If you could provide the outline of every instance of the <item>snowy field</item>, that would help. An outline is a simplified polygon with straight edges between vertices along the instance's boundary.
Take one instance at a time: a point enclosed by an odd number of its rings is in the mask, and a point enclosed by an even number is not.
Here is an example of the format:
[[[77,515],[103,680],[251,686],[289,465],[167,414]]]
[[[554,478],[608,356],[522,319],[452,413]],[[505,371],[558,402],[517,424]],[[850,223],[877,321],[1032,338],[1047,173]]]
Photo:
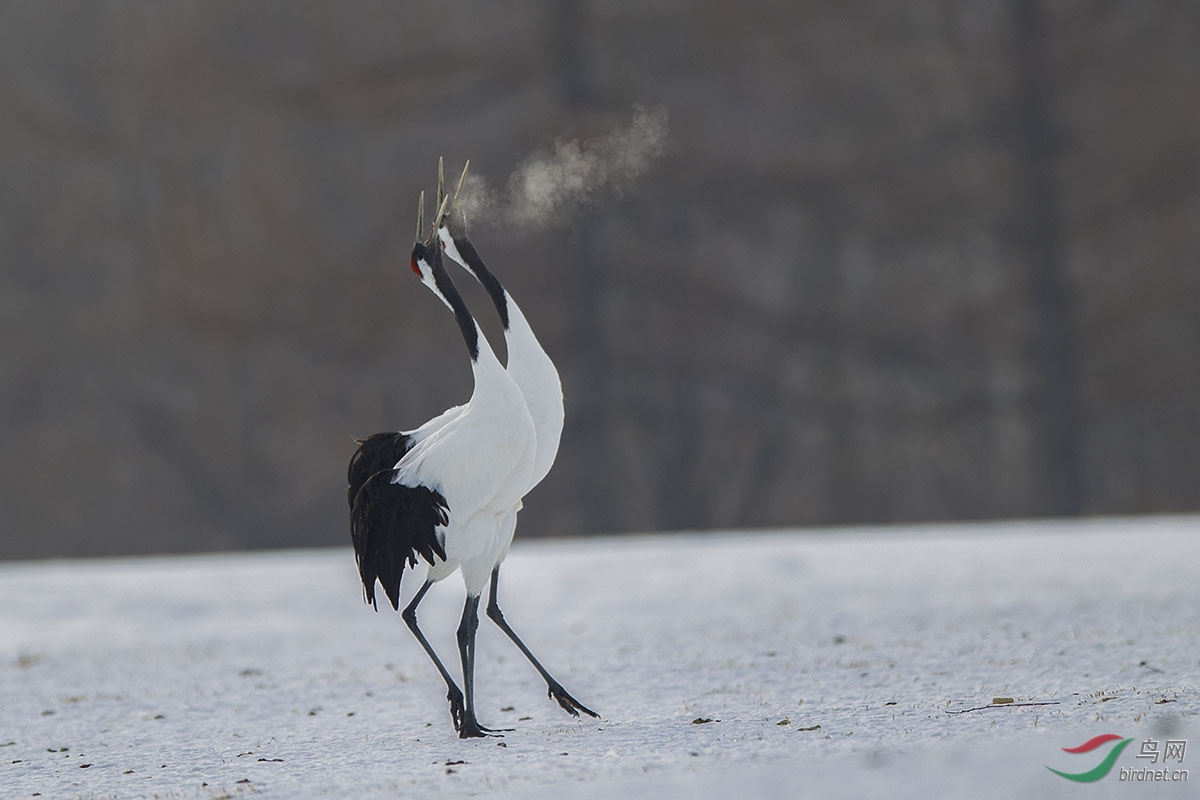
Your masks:
[[[373,798],[470,796],[671,798],[782,797],[1200,797],[1200,518],[866,529],[841,532],[736,532],[516,543],[503,571],[500,602],[513,626],[569,691],[604,718],[573,720],[547,699],[542,681],[494,625],[482,618],[478,644],[478,709],[482,724],[513,729],[501,739],[458,741],[453,732],[441,680],[396,613],[364,606],[350,550],[87,561],[0,564],[0,797]],[[457,664],[453,634],[462,605],[461,581],[456,577],[435,587],[422,607],[421,623],[448,664]],[[1151,766],[1136,755],[1147,740],[1190,740],[1183,762],[1191,782],[1123,783],[1118,770]],[[1134,739],[1105,778],[1087,786],[1062,779],[1045,767],[1080,773],[1098,764],[1105,749],[1075,756],[1061,751],[1107,732]]]

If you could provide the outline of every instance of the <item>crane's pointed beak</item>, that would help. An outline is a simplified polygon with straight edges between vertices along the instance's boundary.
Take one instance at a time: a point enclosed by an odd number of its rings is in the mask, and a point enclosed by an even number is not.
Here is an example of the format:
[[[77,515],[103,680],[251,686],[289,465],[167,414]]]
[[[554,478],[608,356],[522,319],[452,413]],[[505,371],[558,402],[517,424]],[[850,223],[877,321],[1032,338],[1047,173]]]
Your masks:
[[[424,191],[422,190],[419,196],[419,201],[415,242],[419,244],[422,240],[424,209]]]
[[[455,193],[452,201],[452,205],[457,205],[459,197],[466,179],[469,167],[469,158],[464,166],[463,172],[457,185]]]
[[[438,167],[438,178],[437,187],[436,206],[440,208],[446,196],[444,186],[444,159],[439,156]]]
[[[443,195],[439,208],[435,217],[431,232],[431,240],[435,237],[445,215],[450,199],[450,198]]]
[[[463,216],[464,227],[466,223],[466,217],[465,210],[459,204],[459,198],[467,176],[470,162],[468,158],[465,164],[454,194],[451,203],[451,207],[458,209]]]

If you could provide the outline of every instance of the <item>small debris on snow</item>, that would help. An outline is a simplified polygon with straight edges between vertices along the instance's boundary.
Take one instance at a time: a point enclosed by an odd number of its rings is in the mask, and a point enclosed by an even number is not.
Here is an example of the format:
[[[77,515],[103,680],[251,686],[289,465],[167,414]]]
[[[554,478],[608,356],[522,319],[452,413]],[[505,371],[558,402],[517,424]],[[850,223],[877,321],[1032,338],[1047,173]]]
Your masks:
[[[1044,768],[1074,766],[1060,750],[1097,732],[1185,724],[1198,704],[1187,674],[1200,657],[1200,644],[1182,621],[1200,605],[1193,564],[1200,555],[1200,518],[1181,521],[1086,523],[1080,536],[1047,535],[1038,522],[980,537],[969,525],[923,532],[713,534],[526,544],[506,562],[513,599],[526,590],[526,627],[535,638],[560,636],[570,620],[536,611],[561,605],[590,620],[585,638],[546,657],[579,666],[553,669],[583,696],[608,697],[613,721],[580,728],[549,707],[510,739],[459,743],[453,736],[436,673],[401,625],[364,614],[346,550],[1,566],[0,609],[0,669],[8,695],[0,753],[20,762],[4,773],[2,796],[182,797],[319,796],[393,800],[417,785],[429,797],[549,798],[574,795],[711,800],[743,796],[890,794],[899,800],[949,793],[995,800],[1017,793],[1066,798],[1076,788]],[[487,640],[481,644],[495,714],[533,716],[494,705],[513,684],[535,699],[541,687],[501,636],[492,638],[510,662],[501,670]],[[461,608],[454,590],[430,597],[428,615],[450,645]],[[122,754],[85,777],[66,768],[116,741]],[[258,752],[234,759],[246,743],[289,752],[286,762],[257,766]],[[46,653],[43,664],[20,671],[11,662],[18,652]],[[1027,708],[1044,686],[1054,686],[1051,708]],[[1023,564],[1020,573],[990,574],[998,558]],[[394,672],[361,666],[377,664],[383,635]],[[61,603],[38,602],[43,585],[56,585]],[[995,625],[997,608],[1021,620],[1017,628]],[[76,742],[65,752],[46,752],[58,735]],[[443,763],[474,752],[471,771]],[[1154,643],[1154,662],[1135,653],[1145,641]],[[981,694],[1000,685],[1015,690],[1004,698]],[[681,727],[688,724],[717,724],[705,735]],[[428,767],[458,770],[440,783]],[[255,662],[263,676],[234,680]],[[399,669],[414,676],[408,685],[394,682]],[[238,781],[239,764],[260,777]],[[115,760],[141,764],[124,775]],[[68,680],[49,665],[70,664]],[[796,580],[794,564],[805,563],[805,580]],[[514,752],[488,757],[491,744]],[[146,727],[157,711],[170,721]],[[788,738],[781,729],[821,735]],[[347,719],[347,705],[369,708]],[[566,742],[578,756],[558,756]],[[312,649],[315,630],[327,641]]]

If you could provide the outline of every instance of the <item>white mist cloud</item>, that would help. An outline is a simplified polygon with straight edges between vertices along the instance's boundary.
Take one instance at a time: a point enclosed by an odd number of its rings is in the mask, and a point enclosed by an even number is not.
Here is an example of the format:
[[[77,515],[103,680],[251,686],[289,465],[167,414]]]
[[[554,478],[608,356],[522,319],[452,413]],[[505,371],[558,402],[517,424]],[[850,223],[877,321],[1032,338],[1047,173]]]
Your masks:
[[[630,123],[601,136],[586,141],[558,140],[546,151],[536,153],[521,163],[509,178],[503,193],[491,189],[483,178],[469,174],[459,204],[468,224],[483,222],[495,225],[513,225],[529,228],[542,228],[564,223],[581,206],[594,203],[606,196],[620,196],[666,152],[668,137],[667,112],[663,109],[649,110],[635,106]]]

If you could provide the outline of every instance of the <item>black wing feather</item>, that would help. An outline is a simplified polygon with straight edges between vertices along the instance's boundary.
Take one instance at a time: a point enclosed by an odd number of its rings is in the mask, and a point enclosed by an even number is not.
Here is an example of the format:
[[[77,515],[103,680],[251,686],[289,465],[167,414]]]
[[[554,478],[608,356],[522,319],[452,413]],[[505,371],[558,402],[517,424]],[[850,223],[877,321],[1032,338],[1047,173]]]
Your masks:
[[[347,499],[351,509],[360,490],[370,477],[383,470],[394,468],[414,444],[413,439],[405,433],[393,432],[374,433],[364,439],[356,440],[359,446],[349,462]]]
[[[397,470],[390,467],[374,473],[362,481],[351,503],[351,534],[366,601],[377,609],[375,584],[378,579],[394,609],[398,609],[401,578],[406,565],[415,566],[418,555],[432,565],[435,555],[445,560],[445,552],[436,534],[436,526],[448,524],[448,506],[441,493],[424,486],[409,486],[391,482]]]

